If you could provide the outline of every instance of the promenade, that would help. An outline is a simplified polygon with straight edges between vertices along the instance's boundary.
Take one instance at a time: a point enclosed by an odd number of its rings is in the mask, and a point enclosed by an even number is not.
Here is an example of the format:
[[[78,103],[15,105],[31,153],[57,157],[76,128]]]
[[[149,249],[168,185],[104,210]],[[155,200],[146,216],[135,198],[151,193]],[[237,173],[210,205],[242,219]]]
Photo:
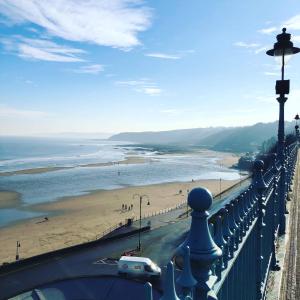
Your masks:
[[[285,246],[286,250],[283,267],[282,276],[280,296],[280,300],[295,300],[300,299],[300,222],[299,224],[300,218],[300,167],[299,152],[298,154],[297,165],[294,182],[293,192],[291,195],[291,200],[288,207],[289,211],[289,225],[287,231],[287,237]]]

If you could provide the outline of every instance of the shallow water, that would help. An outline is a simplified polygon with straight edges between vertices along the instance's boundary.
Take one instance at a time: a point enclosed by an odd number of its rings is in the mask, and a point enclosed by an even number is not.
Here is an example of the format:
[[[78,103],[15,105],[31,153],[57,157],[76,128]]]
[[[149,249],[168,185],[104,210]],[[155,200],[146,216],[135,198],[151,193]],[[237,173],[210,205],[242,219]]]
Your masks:
[[[0,209],[0,227],[12,222],[41,215],[36,212],[30,211],[30,205],[53,201],[63,197],[81,195],[96,190],[103,189],[107,190],[131,186],[136,186],[181,181],[188,181],[202,179],[227,179],[231,180],[238,179],[239,175],[237,171],[220,166],[217,162],[218,157],[208,157],[193,153],[187,154],[158,155],[150,151],[140,151],[124,148],[118,142],[92,141],[60,141],[59,146],[55,147],[46,139],[44,147],[48,148],[43,153],[42,141],[31,143],[34,150],[30,154],[26,152],[30,150],[30,142],[26,141],[26,147],[23,146],[25,140],[21,140],[22,147],[26,153],[21,158],[22,153],[18,150],[8,155],[7,150],[2,152],[2,158],[7,157],[0,161],[2,171],[19,170],[25,168],[30,168],[50,166],[73,166],[73,168],[38,174],[23,174],[0,177],[0,190],[18,191],[21,195],[21,206],[10,209]],[[114,161],[123,159],[127,156],[129,149],[132,154],[153,159],[153,162],[148,162],[141,164],[125,164],[96,167],[78,167],[82,164]],[[15,147],[18,142],[14,141]],[[55,139],[54,144],[58,143]]]

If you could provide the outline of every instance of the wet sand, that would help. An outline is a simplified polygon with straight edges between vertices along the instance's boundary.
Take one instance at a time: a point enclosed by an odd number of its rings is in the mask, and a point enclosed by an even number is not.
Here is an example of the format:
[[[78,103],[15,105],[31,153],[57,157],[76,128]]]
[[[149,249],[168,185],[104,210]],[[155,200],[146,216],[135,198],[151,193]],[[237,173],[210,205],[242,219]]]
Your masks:
[[[20,199],[21,195],[19,193],[12,191],[0,191],[0,209],[5,208],[17,207],[20,203]]]
[[[121,164],[119,165],[128,164],[135,164],[144,163],[150,161],[150,159],[146,159],[142,157],[128,157],[124,160],[115,162],[99,163],[97,163],[81,165],[70,167],[47,167],[33,168],[20,170],[16,171],[6,172],[0,172],[0,176],[8,176],[30,174],[37,174],[56,171],[67,169],[70,169],[78,167],[102,167],[116,165]]]

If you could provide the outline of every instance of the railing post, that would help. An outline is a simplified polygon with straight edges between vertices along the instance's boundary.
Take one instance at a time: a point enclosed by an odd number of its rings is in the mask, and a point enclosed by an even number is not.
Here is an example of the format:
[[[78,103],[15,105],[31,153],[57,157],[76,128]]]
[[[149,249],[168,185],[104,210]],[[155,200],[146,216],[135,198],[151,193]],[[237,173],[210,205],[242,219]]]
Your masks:
[[[144,286],[145,288],[145,292],[146,296],[145,300],[153,300],[152,291],[152,287],[151,283],[147,282],[147,284],[146,282]]]
[[[230,228],[229,221],[229,217],[228,210],[224,208],[220,211],[223,215],[223,224],[224,224],[223,228],[223,232],[224,238],[226,241],[226,249],[227,257],[226,261],[228,262],[229,259],[233,258],[234,254],[234,235]],[[223,258],[225,254],[226,253],[223,253]]]
[[[176,252],[182,255],[183,251],[186,246],[190,246],[191,261],[192,271],[193,275],[198,282],[196,286],[196,300],[207,300],[218,299],[213,291],[213,287],[217,280],[216,276],[212,275],[211,269],[213,264],[222,254],[222,252],[212,239],[208,226],[208,218],[209,214],[208,212],[213,200],[211,193],[206,188],[195,188],[188,194],[188,203],[193,211],[191,215],[192,219],[190,230],[187,238],[183,244],[179,246]]]
[[[264,277],[262,268],[263,258],[264,260],[262,247],[263,231],[263,227],[265,226],[263,218],[264,218],[265,212],[264,208],[265,208],[263,195],[264,191],[267,187],[264,181],[262,174],[264,164],[262,160],[257,160],[254,164],[256,183],[255,181],[255,186],[258,193],[258,225],[257,248],[257,299],[262,299],[263,291],[263,281]]]
[[[227,267],[228,256],[227,247],[227,243],[225,239],[224,240],[222,221],[222,216],[220,215],[218,215],[216,219],[215,226],[216,226],[215,233],[215,241],[218,246],[222,251],[222,255],[223,254],[218,260],[216,267],[216,274],[219,281],[221,278],[221,271]]]
[[[165,278],[164,287],[164,293],[160,300],[180,300],[177,295],[175,290],[174,275],[174,267],[172,262],[169,262],[167,266],[167,270]]]
[[[280,270],[280,267],[277,262],[276,253],[276,242],[278,231],[277,233],[279,223],[278,216],[278,170],[276,166],[277,155],[274,152],[273,157],[273,161],[272,172],[274,177],[273,182],[273,189],[274,189],[272,198],[273,204],[273,220],[272,218],[273,226],[272,249],[272,257],[271,266],[272,270],[276,271]]]
[[[182,290],[183,297],[185,297],[190,296],[192,300],[194,292],[194,287],[197,283],[196,279],[193,276],[191,271],[190,260],[190,249],[188,246],[184,249],[183,262],[183,270],[178,278],[177,278],[176,282],[181,286]]]
[[[281,167],[280,171],[279,188],[278,203],[279,201],[279,235],[281,235],[285,234],[286,228],[286,215],[285,217],[286,209],[286,168],[284,164],[282,164]]]

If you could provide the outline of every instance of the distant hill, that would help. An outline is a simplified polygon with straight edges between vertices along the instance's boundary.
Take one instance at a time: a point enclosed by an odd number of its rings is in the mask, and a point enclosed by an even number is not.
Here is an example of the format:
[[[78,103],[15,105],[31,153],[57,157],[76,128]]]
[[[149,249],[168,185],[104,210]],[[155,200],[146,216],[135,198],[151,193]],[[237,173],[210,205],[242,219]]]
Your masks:
[[[258,123],[252,126],[238,127],[215,127],[205,128],[187,129],[167,131],[149,132],[126,132],[114,135],[108,140],[134,142],[147,145],[168,145],[191,146],[220,151],[237,152],[247,152],[257,150],[265,140],[277,135],[278,121],[270,123]],[[292,122],[286,122],[286,132],[289,132],[293,130],[293,126]]]
[[[126,132],[117,134],[110,137],[109,140],[135,142],[139,143],[152,144],[175,144],[180,145],[184,144],[191,145],[196,144],[199,140],[207,137],[211,135],[216,134],[224,130],[226,128],[218,127],[212,127],[208,128],[183,129],[176,130],[166,131],[151,132],[153,131],[141,132]]]

